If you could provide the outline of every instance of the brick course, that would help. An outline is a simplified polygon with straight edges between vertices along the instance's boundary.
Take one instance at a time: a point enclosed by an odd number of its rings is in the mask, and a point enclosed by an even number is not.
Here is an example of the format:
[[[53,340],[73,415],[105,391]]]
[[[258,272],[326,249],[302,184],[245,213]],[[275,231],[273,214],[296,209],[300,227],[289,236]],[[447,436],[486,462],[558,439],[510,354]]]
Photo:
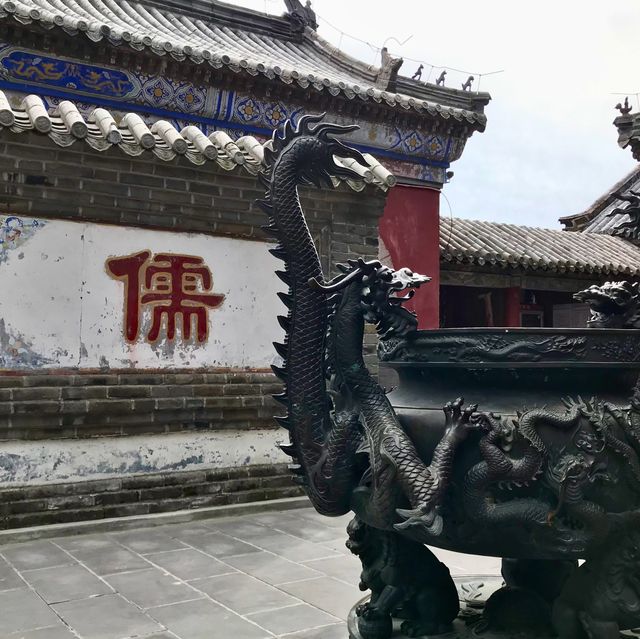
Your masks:
[[[272,394],[281,391],[281,385],[271,372],[202,372],[189,374],[141,371],[137,373],[128,372],[123,374],[98,374],[0,375],[0,440],[77,438],[110,435],[140,435],[199,429],[276,428],[272,416],[281,412],[281,407],[271,398]]]
[[[68,483],[57,483],[40,486],[29,485],[0,489],[0,530],[38,525],[153,513],[298,496],[304,492],[294,484],[285,466],[279,465],[268,466],[255,465],[228,469],[193,471],[179,471]]]

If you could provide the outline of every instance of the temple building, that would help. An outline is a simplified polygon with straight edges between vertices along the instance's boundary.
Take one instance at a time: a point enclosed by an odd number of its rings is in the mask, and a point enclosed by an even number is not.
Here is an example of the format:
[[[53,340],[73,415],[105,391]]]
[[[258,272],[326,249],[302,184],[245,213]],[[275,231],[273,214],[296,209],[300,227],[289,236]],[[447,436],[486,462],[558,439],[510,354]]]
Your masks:
[[[630,279],[640,277],[640,249],[625,238],[604,233],[569,233],[565,231],[475,220],[442,218],[440,225],[440,326],[446,327],[484,326],[531,327],[585,327],[588,316],[587,306],[574,302],[573,294],[591,285],[614,279]]]
[[[518,225],[462,219],[440,219],[440,327],[496,326],[517,327],[585,327],[589,312],[586,305],[574,302],[573,294],[591,285],[610,280],[640,280],[640,168],[635,168],[583,212],[559,218],[564,230],[534,228]],[[629,148],[636,159],[640,158],[640,114],[630,113],[627,100],[621,114],[614,122],[619,134],[618,143],[621,148]]]
[[[270,342],[280,339],[277,267],[261,227],[265,219],[252,202],[263,193],[256,176],[263,166],[265,146],[274,128],[305,113],[327,112],[327,120],[361,126],[345,140],[365,153],[369,167],[344,160],[362,179],[336,182],[334,190],[302,190],[302,201],[326,270],[350,256],[377,257],[379,235],[392,262],[435,276],[430,295],[415,300],[424,327],[439,325],[438,251],[425,251],[424,237],[437,243],[439,194],[451,163],[460,157],[470,135],[485,129],[488,94],[425,83],[400,74],[401,61],[384,50],[379,67],[349,57],[319,36],[314,11],[293,0],[284,16],[271,16],[214,1],[186,0],[17,0],[0,4],[0,132],[1,156],[0,238],[0,528],[222,505],[296,495],[276,444],[285,437],[274,425],[271,394],[279,388],[269,366],[278,360]]]

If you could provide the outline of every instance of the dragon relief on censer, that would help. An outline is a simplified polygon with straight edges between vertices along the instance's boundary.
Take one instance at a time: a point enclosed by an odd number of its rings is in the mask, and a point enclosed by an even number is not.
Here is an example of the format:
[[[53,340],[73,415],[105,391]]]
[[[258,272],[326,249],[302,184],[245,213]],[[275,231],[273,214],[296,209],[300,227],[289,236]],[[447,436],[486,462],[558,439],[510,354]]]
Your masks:
[[[396,631],[407,637],[478,634],[583,639],[617,639],[620,631],[640,627],[640,386],[620,406],[605,399],[565,399],[562,407],[520,407],[511,414],[486,411],[452,396],[436,429],[425,423],[420,431],[408,429],[363,361],[364,323],[375,324],[380,340],[413,340],[418,320],[403,305],[429,278],[406,269],[394,270],[376,261],[350,260],[333,280],[326,280],[298,198],[298,185],[331,186],[331,177],[359,177],[333,158],[350,158],[366,166],[366,158],[334,137],[357,128],[324,123],[321,116],[303,116],[295,127],[288,121],[266,149],[265,198],[257,202],[269,218],[264,230],[279,242],[271,252],[285,263],[278,275],[290,290],[280,295],[288,312],[278,319],[287,336],[275,348],[285,364],[273,370],[284,384],[284,392],[276,397],[288,413],[276,421],[290,433],[290,444],[281,448],[293,459],[292,470],[318,512],[329,517],[356,513],[349,526],[347,547],[362,560],[361,588],[371,595],[353,609],[349,630],[354,639],[388,639]],[[482,615],[460,617],[459,595],[448,569],[426,546],[503,558],[504,585],[488,599]],[[583,293],[602,322],[626,303],[636,288],[610,285],[608,289]]]

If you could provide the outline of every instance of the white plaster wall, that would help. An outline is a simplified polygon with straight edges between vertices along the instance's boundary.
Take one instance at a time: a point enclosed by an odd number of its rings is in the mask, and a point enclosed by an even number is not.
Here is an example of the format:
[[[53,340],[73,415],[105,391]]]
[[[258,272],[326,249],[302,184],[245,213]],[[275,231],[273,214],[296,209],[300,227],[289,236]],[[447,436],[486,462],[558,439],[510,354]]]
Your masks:
[[[7,229],[7,217],[0,217],[0,369],[69,368],[133,368],[142,369],[203,367],[262,368],[277,360],[271,343],[282,336],[276,318],[283,308],[276,294],[283,287],[273,273],[282,264],[269,254],[265,243],[195,234],[154,231],[133,228],[49,220],[33,222],[32,218],[22,218],[24,233],[17,239]],[[134,345],[126,342],[123,331],[124,309],[124,284],[108,275],[105,269],[106,258],[131,254],[144,250],[200,256],[213,274],[213,292],[227,296],[220,307],[208,310],[209,334],[207,342],[201,345],[193,338],[187,343],[179,332],[173,343],[163,338],[152,344],[141,338]],[[142,317],[141,326],[149,325],[150,313]]]
[[[3,443],[0,453],[0,485],[23,484],[41,484],[51,482],[68,482],[119,477],[123,475],[178,470],[192,470],[239,467],[248,465],[285,463],[291,460],[276,446],[287,438],[286,432],[274,430],[255,430],[251,431],[229,431],[190,433],[179,433],[146,437],[101,438],[82,440],[59,440],[40,442],[30,442],[20,441]]]

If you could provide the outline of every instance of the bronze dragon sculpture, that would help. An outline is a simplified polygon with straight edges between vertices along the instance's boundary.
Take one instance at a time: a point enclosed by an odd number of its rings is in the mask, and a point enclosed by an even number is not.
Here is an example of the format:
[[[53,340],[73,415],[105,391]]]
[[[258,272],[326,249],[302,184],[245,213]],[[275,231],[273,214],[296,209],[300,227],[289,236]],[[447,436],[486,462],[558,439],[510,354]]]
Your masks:
[[[269,218],[264,230],[279,243],[270,252],[285,263],[277,275],[289,290],[279,294],[288,312],[278,319],[286,338],[274,345],[283,363],[272,368],[285,387],[276,398],[288,411],[276,421],[289,432],[290,443],[281,447],[292,459],[292,470],[318,512],[331,517],[354,512],[349,545],[363,563],[362,587],[372,590],[371,600],[357,608],[362,639],[386,639],[391,636],[391,616],[404,615],[403,631],[410,636],[446,631],[458,613],[458,603],[450,573],[423,544],[481,554],[493,554],[498,537],[505,557],[526,559],[525,549],[533,549],[535,560],[558,566],[558,592],[573,572],[576,559],[589,556],[615,535],[622,536],[635,515],[623,512],[622,503],[640,504],[639,399],[622,409],[597,401],[568,400],[565,412],[535,407],[510,417],[481,412],[457,399],[446,404],[441,432],[430,451],[418,449],[379,384],[366,367],[362,348],[365,322],[374,324],[381,340],[403,339],[416,331],[417,318],[402,305],[429,278],[406,269],[393,270],[376,261],[348,260],[337,277],[326,281],[299,199],[298,187],[309,184],[332,186],[331,177],[358,178],[357,174],[334,158],[349,158],[366,166],[366,159],[356,150],[342,144],[335,136],[355,129],[322,122],[322,116],[303,116],[295,127],[288,121],[265,150],[266,171],[261,177],[268,191],[258,204]],[[566,618],[579,619],[574,597],[552,616],[561,639],[586,639],[591,627],[571,625]],[[620,629],[629,627],[627,617],[614,620]],[[595,632],[589,639],[610,639],[610,635]],[[510,585],[518,588],[517,578],[508,578]]]

